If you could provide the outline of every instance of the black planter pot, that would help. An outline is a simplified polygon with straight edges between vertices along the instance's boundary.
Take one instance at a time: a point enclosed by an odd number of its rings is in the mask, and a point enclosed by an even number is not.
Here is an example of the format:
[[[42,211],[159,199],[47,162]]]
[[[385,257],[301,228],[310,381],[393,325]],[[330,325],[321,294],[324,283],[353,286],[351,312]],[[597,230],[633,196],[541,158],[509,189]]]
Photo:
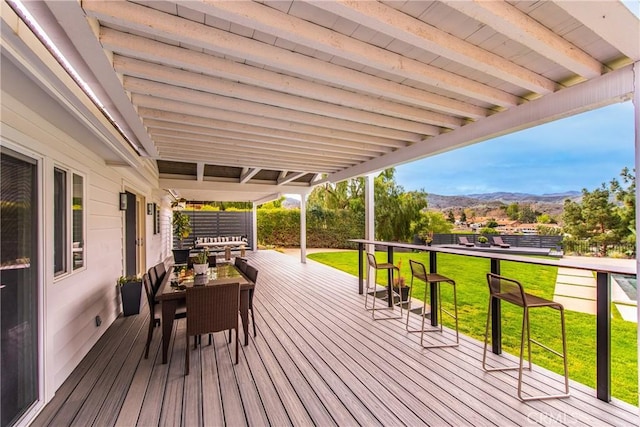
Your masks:
[[[139,314],[140,310],[142,284],[141,280],[136,282],[128,282],[121,285],[120,289],[123,311],[123,316],[128,316],[132,315]]]
[[[409,286],[404,286],[401,288],[395,287],[394,285],[393,290],[397,293],[400,289],[401,300],[402,302],[406,302],[408,299],[409,292],[410,288]]]

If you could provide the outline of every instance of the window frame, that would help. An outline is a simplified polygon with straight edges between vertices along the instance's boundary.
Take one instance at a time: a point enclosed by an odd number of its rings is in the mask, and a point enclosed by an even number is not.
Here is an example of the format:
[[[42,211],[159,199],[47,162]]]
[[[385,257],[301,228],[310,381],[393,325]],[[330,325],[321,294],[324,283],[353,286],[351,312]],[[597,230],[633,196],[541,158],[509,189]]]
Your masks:
[[[55,281],[69,276],[86,269],[87,258],[86,255],[86,237],[87,211],[86,206],[87,182],[87,178],[86,174],[74,169],[56,163],[53,168],[54,178],[53,199],[53,220],[54,234],[53,238],[54,252],[53,273]],[[82,264],[76,267],[75,257],[74,246],[74,198],[75,180],[77,176],[81,181],[81,192],[82,206],[80,219],[81,223],[80,227],[81,239],[80,244],[81,252],[80,250]],[[58,213],[56,208],[58,193],[59,189],[56,182],[56,173],[64,173],[64,206],[61,212],[64,216],[61,221],[57,217]],[[57,270],[56,263],[56,246],[60,243],[62,246],[63,260],[61,269]],[[64,224],[64,236],[60,236],[61,241],[59,241],[56,232],[56,228],[60,222]]]

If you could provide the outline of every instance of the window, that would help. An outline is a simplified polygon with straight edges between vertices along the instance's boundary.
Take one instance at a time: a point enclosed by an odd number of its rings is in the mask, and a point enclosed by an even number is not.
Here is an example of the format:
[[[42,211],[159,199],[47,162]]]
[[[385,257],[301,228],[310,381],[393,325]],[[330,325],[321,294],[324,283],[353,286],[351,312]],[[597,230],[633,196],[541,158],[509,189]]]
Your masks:
[[[84,190],[83,177],[73,173],[73,195],[72,210],[73,214],[72,219],[72,238],[73,268],[74,270],[84,266]]]
[[[55,168],[54,171],[54,273],[56,276],[67,272],[67,264],[66,257],[67,249],[66,226],[67,222],[66,205],[66,179],[67,173],[61,169]]]
[[[84,215],[84,176],[55,167],[54,173],[54,275],[58,276],[83,267],[85,262],[84,243],[84,226],[85,222]]]

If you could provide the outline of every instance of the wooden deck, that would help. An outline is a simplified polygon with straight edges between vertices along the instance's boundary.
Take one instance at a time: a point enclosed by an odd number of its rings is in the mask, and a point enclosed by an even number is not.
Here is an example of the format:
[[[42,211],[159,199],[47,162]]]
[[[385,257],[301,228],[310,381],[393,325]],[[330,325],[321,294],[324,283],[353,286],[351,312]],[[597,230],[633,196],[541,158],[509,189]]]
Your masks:
[[[160,328],[156,328],[149,359],[143,359],[148,313],[117,319],[34,421],[33,426],[133,426],[178,425],[189,426],[339,425],[343,426],[452,425],[566,425],[621,426],[638,424],[637,408],[621,402],[605,403],[596,399],[594,390],[572,382],[572,398],[524,403],[516,398],[516,377],[514,373],[485,373],[481,368],[482,344],[463,335],[459,348],[423,349],[419,346],[419,334],[406,334],[403,324],[396,320],[374,322],[363,308],[363,296],[357,295],[357,278],[310,261],[302,265],[297,258],[270,251],[248,253],[249,261],[260,269],[255,298],[257,337],[241,348],[239,365],[234,366],[225,333],[215,334],[213,346],[204,345],[191,353],[191,374],[184,378],[185,320],[177,321],[168,365],[161,365]],[[543,391],[562,388],[561,376],[534,367],[533,374],[526,373],[527,385]]]

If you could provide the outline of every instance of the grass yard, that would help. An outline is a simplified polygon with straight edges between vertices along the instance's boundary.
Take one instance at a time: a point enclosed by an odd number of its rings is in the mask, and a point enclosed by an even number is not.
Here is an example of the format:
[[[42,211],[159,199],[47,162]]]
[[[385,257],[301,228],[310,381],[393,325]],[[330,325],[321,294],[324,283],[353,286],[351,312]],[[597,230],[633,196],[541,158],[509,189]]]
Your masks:
[[[438,254],[438,272],[455,280],[458,288],[459,331],[478,340],[483,340],[488,304],[488,291],[485,275],[490,271],[489,260],[448,254]],[[611,384],[613,396],[634,405],[638,405],[637,324],[623,321],[613,306],[612,333],[611,343],[612,351],[612,373]],[[595,377],[596,373],[595,316],[571,311],[565,309],[569,372],[571,379],[595,388]],[[528,292],[552,300],[558,268],[537,265],[502,261],[500,274],[520,281]],[[542,308],[531,310],[531,329],[532,337],[561,351],[560,318],[558,311]],[[519,354],[519,339],[522,311],[510,304],[502,304],[503,329],[503,350],[512,354]],[[309,254],[308,258],[358,276],[358,251]],[[411,278],[409,259],[422,262],[429,269],[429,253],[409,253],[395,252],[394,257],[395,264],[402,260],[401,274],[409,285]],[[562,360],[533,344],[532,349],[534,363],[558,373],[562,372]],[[452,294],[450,287],[442,286],[443,307],[452,306]],[[421,298],[424,292],[425,283],[414,281],[413,296]],[[386,253],[380,252],[375,254],[379,262],[386,262]],[[445,316],[444,326],[453,327],[453,321]],[[386,283],[386,275],[379,273],[378,283]]]

